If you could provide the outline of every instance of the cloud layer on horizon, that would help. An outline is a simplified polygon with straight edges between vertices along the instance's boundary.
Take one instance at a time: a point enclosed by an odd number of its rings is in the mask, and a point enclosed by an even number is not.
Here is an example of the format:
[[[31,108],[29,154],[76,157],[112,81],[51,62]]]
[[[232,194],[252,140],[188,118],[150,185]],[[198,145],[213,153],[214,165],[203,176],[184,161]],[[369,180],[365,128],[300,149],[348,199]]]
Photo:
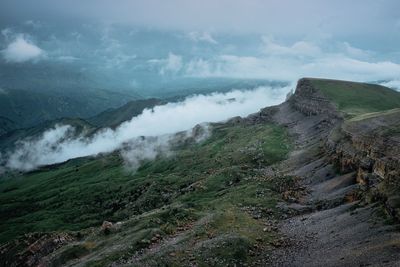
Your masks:
[[[284,45],[269,37],[263,37],[260,48],[260,55],[241,56],[233,54],[217,54],[211,57],[185,58],[179,55],[172,54],[179,59],[179,68],[174,69],[176,73],[183,76],[207,78],[214,77],[279,80],[292,82],[302,77],[314,77],[351,80],[362,82],[377,82],[384,83],[393,88],[400,89],[398,86],[400,79],[400,64],[387,60],[376,59],[374,52],[367,50],[363,50],[352,46],[347,42],[338,42],[331,48],[308,41],[301,40],[288,45]],[[170,56],[163,60],[159,60],[161,70],[166,69],[170,63]]]
[[[209,122],[220,122],[235,116],[245,116],[267,106],[278,104],[284,101],[286,94],[292,87],[285,87],[274,88],[266,87],[259,87],[253,90],[236,90],[225,93],[215,93],[208,95],[197,95],[186,98],[185,101],[157,106],[152,109],[146,109],[138,116],[133,118],[129,121],[123,123],[114,130],[109,128],[103,129],[91,137],[80,136],[71,138],[74,128],[68,125],[60,125],[43,133],[40,137],[32,140],[24,140],[20,141],[17,148],[5,157],[5,167],[25,171],[34,169],[39,166],[63,162],[68,159],[111,152],[122,147],[126,143],[134,142],[133,147],[141,147],[145,143],[140,141],[142,136],[159,138],[156,143],[152,143],[153,148],[148,155],[155,155],[151,151],[163,146],[161,140],[170,140],[170,135],[181,131],[186,131],[198,124]],[[132,155],[132,151],[124,155]]]

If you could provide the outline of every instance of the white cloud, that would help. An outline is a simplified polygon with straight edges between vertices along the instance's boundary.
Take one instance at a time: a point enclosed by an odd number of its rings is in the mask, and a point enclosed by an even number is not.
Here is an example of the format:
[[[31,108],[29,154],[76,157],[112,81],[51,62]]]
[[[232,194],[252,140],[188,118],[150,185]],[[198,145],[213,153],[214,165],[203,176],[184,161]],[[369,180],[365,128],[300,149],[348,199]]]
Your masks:
[[[178,72],[182,67],[182,57],[178,55],[172,54],[174,53],[169,53],[169,54],[166,60],[165,64],[162,69],[162,73],[169,72]]]
[[[2,30],[1,31],[2,36],[6,39],[4,40],[9,40],[9,39],[13,32],[10,28],[6,28]]]
[[[391,80],[393,81],[389,81],[380,83],[382,85],[396,90],[400,92],[400,80]]]
[[[188,33],[188,37],[193,41],[198,42],[206,42],[212,44],[216,44],[218,43],[212,36],[209,32],[204,31],[204,32],[193,31]]]
[[[164,59],[154,59],[148,60],[148,63],[157,65],[160,67],[159,72],[161,75],[170,74],[175,74],[181,70],[183,66],[183,61],[182,56],[169,52],[168,57]]]
[[[37,59],[41,56],[44,55],[44,51],[37,46],[23,35],[18,35],[5,49],[1,51],[4,58],[7,62],[11,62],[18,63],[24,62]]]
[[[144,110],[142,114],[122,124],[114,130],[108,128],[96,133],[93,137],[87,138],[82,136],[73,138],[73,128],[67,125],[59,126],[44,133],[40,138],[33,140],[27,140],[20,142],[18,148],[9,155],[6,166],[13,169],[30,170],[38,166],[62,162],[73,158],[110,152],[125,146],[129,143],[131,147],[143,146],[145,142],[140,142],[141,136],[149,136],[158,137],[157,142],[152,143],[153,148],[148,148],[150,157],[160,144],[161,139],[172,140],[167,136],[174,133],[187,130],[198,124],[205,122],[216,122],[225,120],[234,116],[245,116],[267,106],[273,105],[283,102],[290,87],[280,88],[259,87],[253,90],[242,91],[236,90],[226,93],[215,93],[208,95],[197,95],[187,98],[181,102],[167,104]],[[132,155],[141,151],[126,153]]]
[[[174,153],[170,150],[178,143],[186,140],[190,138],[196,142],[199,142],[204,140],[210,136],[209,125],[205,123],[198,125],[191,130],[178,133],[179,134],[169,134],[158,136],[148,137],[144,137],[136,138],[124,144],[123,148],[121,150],[121,154],[129,170],[134,171],[140,166],[143,160],[151,160],[155,159],[159,155],[165,156],[169,156]]]
[[[58,59],[57,60],[65,62],[74,62],[78,60],[80,60],[80,58],[72,56],[60,56],[56,58]]]
[[[263,51],[266,55],[270,55],[274,56],[279,55],[292,56],[305,57],[303,56],[312,57],[317,57],[321,52],[320,48],[312,43],[304,41],[299,41],[290,46],[281,45],[274,41],[274,39],[270,37],[264,36],[262,40],[264,44]]]
[[[348,56],[356,58],[365,58],[369,57],[371,53],[370,51],[366,51],[352,46],[347,42],[343,42],[342,45],[344,51]]]
[[[190,76],[207,77],[218,76],[219,71],[217,71],[217,68],[214,63],[204,59],[199,58],[201,59],[194,59],[187,63],[185,69],[186,75]]]

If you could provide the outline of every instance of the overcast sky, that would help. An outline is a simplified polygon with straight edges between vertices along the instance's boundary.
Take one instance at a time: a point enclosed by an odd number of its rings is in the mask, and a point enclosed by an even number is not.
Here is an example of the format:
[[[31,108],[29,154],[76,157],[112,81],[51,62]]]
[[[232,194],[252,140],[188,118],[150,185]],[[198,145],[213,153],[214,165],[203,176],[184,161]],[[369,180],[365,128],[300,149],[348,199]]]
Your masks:
[[[400,2],[396,0],[328,0],[210,0],[121,0],[117,1],[97,0],[37,0],[33,1],[25,0],[2,0],[0,4],[0,17],[6,17],[24,19],[66,16],[70,18],[75,16],[89,18],[98,18],[107,20],[120,21],[136,24],[175,29],[187,29],[218,30],[266,33],[313,34],[367,35],[372,34],[399,34],[400,26]]]
[[[0,24],[3,36],[2,53],[4,60],[11,63],[43,60],[60,59],[72,61],[80,56],[70,53],[54,56],[56,50],[45,46],[57,42],[45,36],[40,37],[15,30],[14,25],[30,21],[51,25],[51,21],[60,20],[71,24],[86,20],[99,21],[108,25],[115,23],[137,27],[186,32],[188,37],[196,42],[208,43],[207,49],[214,54],[196,54],[191,57],[174,45],[166,51],[167,40],[156,49],[163,55],[154,55],[146,61],[146,65],[160,67],[158,73],[164,76],[169,73],[180,75],[218,76],[293,79],[303,76],[317,76],[358,80],[362,81],[379,80],[396,80],[400,85],[400,0],[233,0],[116,0],[112,1],[102,0],[0,0]],[[116,38],[111,39],[112,27],[106,27],[100,42],[108,41],[106,52],[112,51],[112,55],[120,63],[130,63],[143,57],[143,52],[121,55],[121,47],[137,45],[140,40],[124,43]],[[224,43],[220,35],[229,33],[240,36],[250,35],[257,36],[253,45],[247,42],[246,46],[239,43],[250,39],[246,37],[237,39],[235,44]],[[73,37],[58,36],[57,51]],[[191,51],[197,49],[194,44],[186,47],[194,47]],[[245,49],[253,50],[248,54]]]

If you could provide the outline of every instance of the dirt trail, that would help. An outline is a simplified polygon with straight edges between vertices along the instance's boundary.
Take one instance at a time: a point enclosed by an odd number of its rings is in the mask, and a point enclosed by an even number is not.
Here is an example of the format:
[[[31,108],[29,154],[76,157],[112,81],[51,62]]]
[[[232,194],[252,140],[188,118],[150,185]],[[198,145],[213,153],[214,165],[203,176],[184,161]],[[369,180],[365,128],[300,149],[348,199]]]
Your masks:
[[[274,251],[272,255],[267,256],[271,266],[400,266],[400,234],[393,225],[385,225],[378,206],[359,206],[357,202],[352,202],[347,201],[349,195],[359,187],[356,183],[354,173],[338,176],[324,154],[322,145],[332,128],[341,121],[332,120],[325,115],[306,116],[292,108],[290,103],[284,103],[273,117],[276,122],[287,127],[296,140],[296,149],[282,165],[282,170],[288,174],[296,175],[302,178],[302,183],[309,193],[296,204],[287,204],[286,208],[296,209],[302,214],[285,220],[279,225],[281,233],[289,240],[289,245]]]

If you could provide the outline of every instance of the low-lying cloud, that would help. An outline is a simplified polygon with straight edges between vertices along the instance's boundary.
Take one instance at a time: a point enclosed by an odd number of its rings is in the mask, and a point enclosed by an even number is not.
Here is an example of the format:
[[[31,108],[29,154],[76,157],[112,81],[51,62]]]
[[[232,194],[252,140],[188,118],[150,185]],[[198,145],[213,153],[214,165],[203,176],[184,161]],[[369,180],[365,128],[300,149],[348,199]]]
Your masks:
[[[387,81],[379,83],[382,85],[396,90],[400,92],[400,80],[390,80],[392,81]]]
[[[19,63],[37,59],[44,54],[43,50],[37,46],[24,35],[18,35],[5,49],[1,51],[3,58],[8,62],[15,63]]]
[[[26,171],[45,165],[63,162],[69,159],[103,153],[107,153],[123,148],[123,155],[127,162],[136,165],[138,161],[148,158],[154,158],[158,151],[168,151],[170,141],[174,139],[174,133],[189,130],[196,125],[206,122],[214,122],[223,121],[235,116],[245,116],[255,112],[264,107],[273,105],[283,102],[287,93],[292,87],[273,88],[267,87],[259,87],[253,90],[236,90],[225,93],[215,93],[207,95],[198,95],[187,97],[184,101],[157,106],[152,109],[146,109],[138,116],[133,118],[129,121],[123,123],[115,129],[106,128],[89,137],[74,135],[75,128],[68,125],[59,125],[45,132],[39,138],[20,141],[16,149],[6,156],[5,168],[16,169]]]

